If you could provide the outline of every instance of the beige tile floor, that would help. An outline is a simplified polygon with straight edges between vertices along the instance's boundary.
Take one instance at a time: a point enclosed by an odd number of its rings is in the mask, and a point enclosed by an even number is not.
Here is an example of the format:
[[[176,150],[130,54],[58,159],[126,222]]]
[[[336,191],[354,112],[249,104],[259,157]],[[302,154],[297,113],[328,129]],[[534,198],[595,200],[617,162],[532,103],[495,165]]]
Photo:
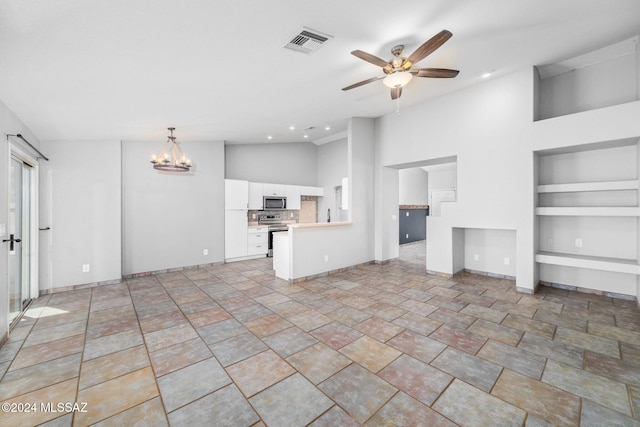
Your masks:
[[[39,298],[0,350],[0,402],[5,403],[0,416],[1,426],[167,425],[180,426],[273,426],[430,425],[533,426],[556,425],[640,425],[640,313],[633,302],[545,287],[535,295],[517,294],[511,281],[464,273],[451,280],[424,274],[424,243],[403,246],[401,259],[382,265],[371,265],[293,285],[274,277],[269,258],[138,278],[116,285],[59,293]]]

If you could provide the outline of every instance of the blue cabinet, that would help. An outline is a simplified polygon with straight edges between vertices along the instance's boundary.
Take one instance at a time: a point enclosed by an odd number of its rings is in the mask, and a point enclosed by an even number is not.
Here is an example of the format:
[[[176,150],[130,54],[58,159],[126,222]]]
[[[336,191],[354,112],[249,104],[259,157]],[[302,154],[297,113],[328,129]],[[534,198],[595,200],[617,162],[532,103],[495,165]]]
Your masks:
[[[428,214],[428,208],[423,209],[400,209],[399,230],[399,244],[409,243],[426,239],[426,217]]]

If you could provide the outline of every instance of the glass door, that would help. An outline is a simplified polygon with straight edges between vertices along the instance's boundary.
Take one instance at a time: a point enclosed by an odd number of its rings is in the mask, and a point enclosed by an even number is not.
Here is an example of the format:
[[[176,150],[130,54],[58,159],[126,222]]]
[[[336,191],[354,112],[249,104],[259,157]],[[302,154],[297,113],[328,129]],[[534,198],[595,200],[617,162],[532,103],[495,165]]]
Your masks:
[[[31,282],[31,263],[32,199],[31,195],[33,174],[33,167],[12,156],[10,168],[9,205],[9,215],[7,236],[2,241],[8,245],[9,301],[9,322],[11,327],[24,311],[31,300],[30,286]]]

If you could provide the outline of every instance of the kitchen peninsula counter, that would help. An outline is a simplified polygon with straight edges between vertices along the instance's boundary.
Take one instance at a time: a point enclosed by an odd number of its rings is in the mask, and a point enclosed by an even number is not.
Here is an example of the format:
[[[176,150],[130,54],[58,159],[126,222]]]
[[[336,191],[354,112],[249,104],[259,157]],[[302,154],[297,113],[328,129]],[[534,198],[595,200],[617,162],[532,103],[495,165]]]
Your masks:
[[[294,239],[298,243],[307,241],[319,232],[323,234],[322,229],[326,229],[328,233],[341,227],[350,226],[354,224],[352,221],[342,221],[338,222],[308,223],[297,223],[288,225],[288,231],[273,232],[273,265],[275,276],[288,281],[299,278],[294,276],[294,268],[293,261],[296,257],[293,255],[298,255],[297,260],[303,264],[308,257],[303,256],[299,253],[294,254],[292,248]],[[338,255],[333,247],[331,249],[327,248],[321,256],[333,260],[340,256]],[[329,263],[327,265],[327,271],[334,270]],[[298,239],[293,238],[294,232]],[[302,267],[298,264],[297,268]]]

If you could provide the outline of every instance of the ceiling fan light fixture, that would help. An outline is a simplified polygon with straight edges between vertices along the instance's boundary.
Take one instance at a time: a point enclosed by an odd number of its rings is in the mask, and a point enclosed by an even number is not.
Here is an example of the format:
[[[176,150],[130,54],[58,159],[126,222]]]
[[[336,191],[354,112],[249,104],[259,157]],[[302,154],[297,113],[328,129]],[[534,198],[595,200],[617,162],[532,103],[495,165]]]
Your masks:
[[[413,76],[410,72],[406,71],[399,71],[390,74],[386,76],[383,80],[384,85],[390,88],[397,88],[405,86],[412,78]]]

